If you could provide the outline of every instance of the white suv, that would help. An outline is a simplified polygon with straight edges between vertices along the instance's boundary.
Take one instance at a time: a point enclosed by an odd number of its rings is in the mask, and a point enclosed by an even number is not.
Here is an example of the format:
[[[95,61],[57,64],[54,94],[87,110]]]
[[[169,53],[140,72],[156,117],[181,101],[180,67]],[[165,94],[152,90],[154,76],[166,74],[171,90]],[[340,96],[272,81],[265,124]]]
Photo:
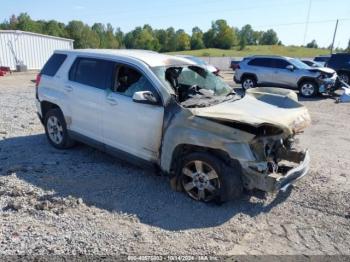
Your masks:
[[[161,170],[162,174],[169,175],[174,189],[183,190],[194,199],[206,202],[212,200],[225,201],[239,196],[244,188],[274,191],[285,188],[307,173],[309,162],[308,151],[297,152],[293,147],[293,138],[309,124],[310,118],[306,108],[299,103],[295,93],[281,89],[258,88],[248,91],[243,98],[235,94],[232,89],[222,79],[187,59],[139,50],[72,50],[70,51],[56,51],[48,61],[37,78],[36,102],[39,116],[44,126],[48,140],[55,148],[64,149],[71,147],[77,141],[86,143],[138,164],[148,164]]]

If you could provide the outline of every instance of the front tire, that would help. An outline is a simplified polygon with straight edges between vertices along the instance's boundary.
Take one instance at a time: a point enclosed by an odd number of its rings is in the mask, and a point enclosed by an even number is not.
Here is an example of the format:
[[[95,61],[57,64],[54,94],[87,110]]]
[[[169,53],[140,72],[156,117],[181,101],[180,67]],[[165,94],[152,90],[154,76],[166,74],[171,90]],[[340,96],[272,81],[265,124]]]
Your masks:
[[[240,169],[238,165],[234,167],[228,166],[225,162],[214,156],[208,153],[202,152],[194,152],[196,153],[191,153],[183,158],[179,169],[181,185],[184,191],[188,196],[197,201],[208,202],[215,200],[218,202],[225,202],[230,200],[239,198],[243,191],[243,186],[240,173]]]
[[[74,145],[74,141],[70,138],[67,131],[66,124],[64,117],[60,109],[56,108],[49,110],[46,114],[44,119],[45,131],[48,140],[50,144],[54,147],[58,149],[66,149],[71,147]]]
[[[304,97],[307,98],[315,97],[318,92],[318,87],[316,83],[311,81],[303,81],[299,86],[299,94]]]

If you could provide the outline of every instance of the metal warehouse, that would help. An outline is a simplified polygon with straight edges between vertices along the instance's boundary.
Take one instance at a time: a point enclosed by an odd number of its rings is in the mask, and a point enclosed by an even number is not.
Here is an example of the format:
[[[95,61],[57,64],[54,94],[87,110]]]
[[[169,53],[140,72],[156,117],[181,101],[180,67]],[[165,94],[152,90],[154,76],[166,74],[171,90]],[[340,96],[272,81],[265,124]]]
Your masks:
[[[5,66],[10,67],[13,71],[19,65],[25,65],[30,70],[37,69],[41,69],[45,63],[52,54],[55,49],[73,49],[73,40],[69,39],[34,33],[15,30],[0,30],[0,66]]]

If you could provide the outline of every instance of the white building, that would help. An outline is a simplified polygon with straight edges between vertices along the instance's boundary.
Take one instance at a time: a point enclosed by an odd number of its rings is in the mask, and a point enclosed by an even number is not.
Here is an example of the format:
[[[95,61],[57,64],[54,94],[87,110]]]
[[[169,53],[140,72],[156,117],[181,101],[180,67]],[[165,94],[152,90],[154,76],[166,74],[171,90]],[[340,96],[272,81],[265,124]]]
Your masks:
[[[45,63],[52,54],[55,49],[73,49],[73,41],[75,40],[46,35],[34,33],[15,30],[0,30],[0,66],[5,66],[9,67],[13,70],[16,69],[17,64],[25,64],[29,70],[37,69],[41,69]]]

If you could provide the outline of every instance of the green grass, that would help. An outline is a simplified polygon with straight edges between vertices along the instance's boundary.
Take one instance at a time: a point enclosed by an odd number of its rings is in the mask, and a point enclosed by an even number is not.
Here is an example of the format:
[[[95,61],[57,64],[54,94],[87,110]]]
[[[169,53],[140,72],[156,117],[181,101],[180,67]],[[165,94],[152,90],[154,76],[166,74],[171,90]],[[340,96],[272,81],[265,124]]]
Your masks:
[[[199,56],[206,56],[219,57],[223,56],[236,57],[242,57],[252,55],[279,55],[293,57],[314,57],[320,55],[326,55],[331,52],[327,49],[322,49],[310,48],[291,46],[279,46],[275,45],[273,46],[248,46],[243,50],[238,50],[238,48],[234,48],[229,50],[219,49],[212,48],[208,49],[195,50],[174,52],[170,52],[169,54],[177,54]]]

